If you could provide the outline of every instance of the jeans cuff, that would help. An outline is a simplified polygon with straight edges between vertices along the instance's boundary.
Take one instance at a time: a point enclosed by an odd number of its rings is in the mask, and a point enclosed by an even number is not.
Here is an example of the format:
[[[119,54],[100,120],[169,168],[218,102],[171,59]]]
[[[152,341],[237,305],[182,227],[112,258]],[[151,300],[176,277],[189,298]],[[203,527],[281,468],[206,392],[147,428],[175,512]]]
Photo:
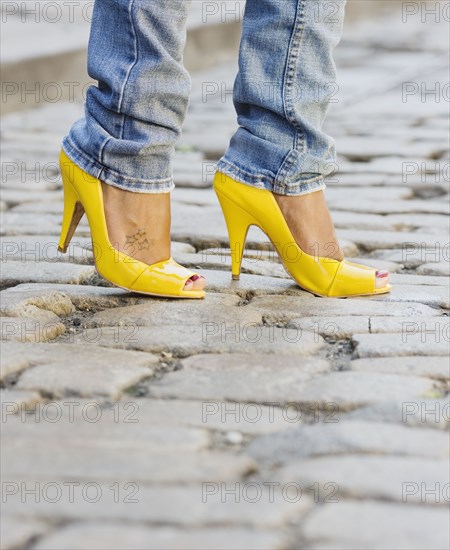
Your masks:
[[[143,183],[138,181],[132,181],[132,178],[127,178],[104,166],[94,159],[88,156],[73,145],[68,136],[63,139],[62,147],[67,156],[80,168],[90,175],[110,185],[126,191],[141,193],[155,194],[171,192],[176,187],[172,177]]]
[[[216,166],[216,170],[225,174],[240,182],[254,187],[260,189],[265,189],[278,194],[289,196],[299,196],[309,194],[316,191],[325,190],[326,186],[323,176],[319,174],[316,176],[303,179],[299,181],[289,182],[289,184],[284,184],[276,183],[273,178],[266,175],[258,176],[248,173],[228,161],[221,159]]]

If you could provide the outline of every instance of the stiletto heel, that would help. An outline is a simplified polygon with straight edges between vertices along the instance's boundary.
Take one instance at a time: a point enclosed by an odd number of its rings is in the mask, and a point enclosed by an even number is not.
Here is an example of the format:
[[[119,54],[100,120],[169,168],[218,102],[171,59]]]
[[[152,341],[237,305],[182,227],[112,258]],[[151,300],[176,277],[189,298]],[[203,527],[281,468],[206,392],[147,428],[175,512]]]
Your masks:
[[[86,213],[90,228],[95,255],[95,265],[99,274],[118,287],[137,293],[162,297],[189,298],[204,298],[206,294],[204,290],[185,290],[184,287],[188,279],[199,274],[180,265],[172,258],[148,265],[122,253],[113,247],[109,239],[104,209],[103,194],[100,180],[89,175],[80,168],[61,149],[60,158],[60,164],[64,190],[64,213],[59,248],[63,253],[66,249],[81,218]]]
[[[231,200],[217,190],[217,195],[223,211],[229,236],[232,265],[232,280],[239,280],[240,276],[242,261],[245,248],[245,243],[248,230],[251,225],[257,225],[256,221],[252,215],[243,210]]]
[[[213,186],[222,208],[228,230],[231,251],[236,253],[232,257],[232,279],[239,278],[246,236],[250,225],[256,225],[267,235],[276,249],[281,261],[287,272],[297,283],[302,288],[316,295],[328,297],[341,297],[375,295],[391,292],[391,285],[387,283],[384,287],[376,288],[376,270],[347,260],[338,261],[330,258],[312,256],[300,249],[293,236],[274,196],[270,191],[241,183],[218,171],[215,176]]]
[[[64,195],[64,209],[62,225],[58,249],[60,252],[65,253],[76,229],[85,212],[83,206],[79,201],[75,190],[71,184],[66,173],[62,174]]]

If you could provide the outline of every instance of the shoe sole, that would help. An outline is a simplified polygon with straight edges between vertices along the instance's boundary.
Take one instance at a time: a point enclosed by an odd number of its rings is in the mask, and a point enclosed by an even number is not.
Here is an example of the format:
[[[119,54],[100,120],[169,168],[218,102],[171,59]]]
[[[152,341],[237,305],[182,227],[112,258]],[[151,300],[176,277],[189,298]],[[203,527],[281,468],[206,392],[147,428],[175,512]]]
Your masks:
[[[126,291],[132,294],[136,294],[148,296],[159,297],[164,298],[199,299],[203,299],[207,296],[205,291],[191,291],[194,292],[203,292],[203,295],[198,296],[189,296],[188,294],[182,295],[175,295],[169,294],[171,295],[162,294],[147,292],[133,290],[114,283],[108,279],[103,276],[99,271],[95,265],[96,271],[101,278],[107,281],[115,287]]]

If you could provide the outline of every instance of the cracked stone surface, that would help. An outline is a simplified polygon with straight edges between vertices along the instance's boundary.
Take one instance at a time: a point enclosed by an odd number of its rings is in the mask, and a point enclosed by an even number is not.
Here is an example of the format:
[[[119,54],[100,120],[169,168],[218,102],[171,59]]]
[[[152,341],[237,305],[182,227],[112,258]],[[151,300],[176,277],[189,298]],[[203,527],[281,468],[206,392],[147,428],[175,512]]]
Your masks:
[[[427,333],[426,323],[423,328],[411,334],[407,332],[392,334],[360,334],[353,336],[357,345],[356,350],[356,356],[361,358],[366,357],[419,356],[442,356],[447,357],[449,350],[449,341],[440,333],[441,325],[437,322],[437,326],[432,325]]]
[[[345,502],[340,502],[338,506],[323,506],[316,511],[306,520],[303,531],[304,535],[310,543],[307,548],[318,549],[337,550],[342,548],[368,550],[387,550],[392,547],[397,548],[414,548],[418,550],[426,550],[430,547],[443,550],[448,546],[449,539],[448,534],[449,520],[446,511],[418,505],[403,506],[398,504],[384,503],[369,500],[363,501],[351,501]],[[356,530],[353,525],[356,516],[361,526]],[[423,533],[425,524],[427,533]]]
[[[339,455],[352,453],[381,455],[385,454],[432,457],[445,457],[449,455],[447,434],[441,432],[373,422],[339,421],[337,416],[333,410],[318,427],[314,424],[259,437],[252,442],[247,451],[258,460],[270,465],[278,465],[310,457],[328,455]]]
[[[96,313],[89,319],[88,326],[101,327],[106,327],[114,325],[129,325],[141,327],[157,327],[163,325],[178,326],[184,323],[188,317],[190,325],[209,325],[211,331],[215,328],[219,329],[222,325],[231,327],[238,323],[242,326],[260,325],[262,321],[261,313],[251,308],[238,307],[242,299],[237,295],[229,295],[209,294],[202,300],[195,300],[192,304],[185,301],[181,303],[167,300],[146,301],[137,305],[105,310]]]
[[[161,325],[157,332],[154,328],[137,326],[134,331],[121,331],[116,328],[104,327],[100,330],[94,329],[87,329],[83,334],[75,336],[75,343],[94,342],[99,346],[132,349],[154,353],[172,353],[176,356],[183,357],[199,353],[245,353],[252,354],[257,350],[267,354],[309,356],[317,353],[324,345],[321,336],[312,332],[300,331],[296,328],[282,328],[271,326],[257,325],[253,323],[241,323],[237,321],[228,323],[212,322],[190,325]],[[120,332],[125,332],[125,336],[120,336]]]
[[[388,295],[340,300],[316,297],[301,289],[285,271],[267,236],[254,226],[249,229],[240,281],[230,280],[231,255],[226,225],[211,183],[215,164],[226,148],[236,126],[231,94],[237,64],[223,59],[194,74],[188,115],[174,163],[175,189],[172,195],[172,255],[177,261],[207,276],[208,290],[205,300],[175,300],[144,297],[116,288],[95,273],[88,222],[83,218],[65,255],[57,250],[64,196],[56,163],[62,136],[84,111],[81,102],[43,102],[2,117],[2,225],[0,314],[1,334],[2,494],[1,546],[6,550],[238,549],[243,550],[441,550],[449,548],[448,484],[449,480],[449,258],[448,103],[443,95],[448,82],[448,22],[418,13],[405,15],[400,2],[349,2],[345,37],[335,52],[340,84],[323,129],[337,140],[338,160],[335,173],[328,177],[326,192],[342,247],[352,261],[391,271],[393,291]],[[204,97],[204,82],[222,83],[226,92]],[[204,50],[215,31],[206,26],[200,42]]]
[[[31,518],[27,518],[26,522],[21,518],[7,515],[2,518],[1,537],[2,547],[7,548],[19,548],[24,547],[29,544],[32,540],[45,534],[49,531],[49,527],[46,522]]]
[[[419,484],[436,484],[440,487],[444,487],[448,479],[448,459],[433,459],[409,456],[407,460],[398,456],[354,456],[331,457],[327,456],[295,462],[281,468],[279,475],[281,482],[297,482],[305,486],[309,483],[317,483],[321,484],[332,481],[339,487],[339,494],[342,498],[346,497],[382,499],[394,502],[406,502],[420,504],[423,496],[420,490],[414,494],[413,489]],[[444,507],[449,503],[441,496],[436,504]]]
[[[146,522],[153,524],[166,524],[187,528],[244,526],[268,529],[278,529],[287,522],[294,521],[310,511],[313,505],[313,499],[307,494],[296,502],[286,502],[281,492],[275,487],[272,492],[267,484],[262,488],[260,500],[251,503],[248,499],[229,499],[223,503],[220,495],[212,495],[205,492],[204,503],[202,499],[202,487],[199,483],[184,487],[182,482],[177,482],[179,486],[151,486],[141,485],[139,489],[139,503],[131,502],[114,502],[109,493],[108,484],[98,483],[102,497],[98,503],[89,503],[82,499],[61,499],[57,508],[54,503],[44,502],[40,507],[34,502],[30,501],[23,504],[14,499],[10,502],[15,511],[20,510],[20,504],[31,514],[39,509],[45,510],[45,516],[52,514],[59,520],[75,519],[79,521],[102,521],[110,519],[117,521]],[[226,480],[227,476],[214,475],[207,467],[205,471],[211,475],[211,480]],[[248,490],[242,485],[236,489],[243,491]],[[213,485],[206,488],[212,493],[214,489]],[[201,461],[197,461],[199,467],[205,465]]]
[[[358,419],[376,422],[397,423],[412,427],[424,427],[434,429],[448,430],[448,426],[450,415],[450,403],[447,396],[446,398],[436,399],[428,396],[424,398],[401,402],[397,401],[391,401],[374,404],[351,411],[347,415],[347,419]]]
[[[182,361],[183,368],[168,375],[149,387],[150,394],[160,398],[206,399],[222,403],[227,401],[284,404],[297,399],[305,384],[316,374],[327,372],[330,367],[327,361],[319,359],[299,357],[298,354],[285,356],[278,354],[268,355],[256,353],[251,355],[236,354],[234,361],[230,361],[230,356],[222,354],[206,355],[194,355]],[[273,371],[277,371],[277,378],[273,377]]]
[[[440,316],[440,312],[432,307],[416,302],[391,302],[381,303],[375,299],[356,298],[351,300],[337,300],[329,298],[314,299],[314,297],[306,294],[300,298],[296,296],[256,296],[247,307],[261,309],[265,318],[273,319],[277,317],[288,320],[309,316],[320,317],[334,315],[338,324],[341,316],[392,316],[417,318],[421,319],[424,316]],[[274,307],[278,302],[278,307]]]
[[[178,452],[154,452],[150,455],[141,448],[124,444],[121,448],[113,448],[109,445],[86,446],[80,447],[75,445],[63,448],[55,443],[53,447],[42,443],[34,446],[32,464],[22,451],[27,448],[27,442],[16,439],[8,439],[8,446],[4,458],[9,464],[4,470],[5,479],[17,479],[25,475],[29,478],[48,480],[60,480],[65,478],[68,471],[77,479],[85,479],[90,483],[119,481],[125,483],[132,480],[140,485],[177,484],[200,484],[208,482],[215,483],[229,481],[246,475],[256,469],[256,464],[250,457],[241,455],[235,456],[220,452],[200,453],[184,453],[182,461]],[[86,471],[87,462],[90,470]],[[202,495],[200,490],[200,505]]]
[[[18,412],[23,408],[27,408],[37,403],[42,400],[41,395],[35,391],[31,391],[12,389],[0,389],[0,396],[2,407],[2,414],[6,414],[6,418],[10,414],[14,414]]]
[[[2,342],[14,341],[25,342],[33,342],[35,343],[51,341],[57,338],[65,332],[65,327],[63,323],[59,322],[41,322],[37,320],[24,317],[0,317],[0,326]]]
[[[33,347],[12,343],[5,347],[6,374],[13,372],[24,370],[23,361],[27,363],[26,369],[15,386],[24,390],[35,390],[55,396],[74,395],[82,397],[99,395],[114,398],[118,398],[123,390],[152,375],[154,366],[158,363],[158,358],[153,355],[130,351],[105,349],[100,347],[72,344],[56,343],[51,345],[41,344]]]
[[[209,438],[207,432],[199,428],[172,426],[169,433],[165,426],[154,426],[150,418],[144,417],[138,405],[132,402],[122,411],[106,406],[100,407],[96,402],[85,400],[70,407],[62,400],[53,407],[42,405],[41,410],[48,412],[49,422],[36,424],[31,415],[10,417],[3,433],[3,437],[13,439],[12,445],[20,445],[33,440],[34,448],[40,447],[42,441],[56,440],[69,430],[71,434],[71,443],[74,447],[85,446],[94,451],[104,449],[119,450],[124,447],[143,453],[187,453],[204,450],[209,446]],[[20,435],[17,437],[17,425],[19,421],[24,422]],[[116,422],[118,412],[122,414],[124,422]],[[86,418],[90,418],[93,422],[86,422]],[[51,418],[59,419],[52,423]]]
[[[412,357],[385,357],[376,361],[370,358],[355,360],[351,361],[351,369],[356,371],[367,372],[373,372],[399,374],[421,376],[439,380],[450,380],[450,371],[448,358],[444,356],[420,357],[414,356]]]
[[[72,548],[78,550],[103,547],[107,548],[128,548],[132,550],[171,550],[175,548],[194,548],[200,550],[209,550],[213,548],[219,550],[238,550],[242,548],[253,548],[261,550],[268,550],[284,546],[285,537],[281,534],[259,529],[239,528],[200,528],[187,530],[173,527],[161,528],[120,525],[100,521],[93,523],[78,523],[63,528],[57,532],[45,538],[35,546],[35,550],[59,550],[63,548]],[[231,545],[226,541],[231,540]]]
[[[32,261],[24,262],[20,261],[14,262],[11,261],[2,267],[2,285],[9,286],[30,282],[37,283],[56,283],[83,284],[95,277],[95,267],[74,264],[62,263],[53,264],[48,262],[36,262]]]

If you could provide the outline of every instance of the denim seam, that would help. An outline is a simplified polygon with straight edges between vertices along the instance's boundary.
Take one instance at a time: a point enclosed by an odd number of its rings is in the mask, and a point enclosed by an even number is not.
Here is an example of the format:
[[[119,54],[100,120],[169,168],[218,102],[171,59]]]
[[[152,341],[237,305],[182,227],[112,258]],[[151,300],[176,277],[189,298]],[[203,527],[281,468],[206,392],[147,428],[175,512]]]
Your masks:
[[[138,60],[137,45],[137,39],[136,32],[133,21],[133,14],[134,0],[131,0],[129,6],[128,10],[129,20],[131,26],[133,38],[133,46],[134,50],[133,53],[134,58],[128,69],[123,83],[118,102],[117,111],[119,113],[121,113],[124,98],[125,90],[129,80],[132,69],[134,68]],[[124,138],[123,137],[123,122],[125,117],[123,116],[122,125],[120,139]]]
[[[104,173],[108,173],[127,184],[128,181],[130,185],[135,185],[134,180],[143,186],[150,185],[163,185],[172,183],[173,179],[172,177],[156,180],[142,180],[142,178],[134,178],[129,176],[125,176],[108,167],[106,167],[98,162],[97,160],[87,156],[84,152],[74,145],[69,136],[66,136],[66,141],[81,158],[84,161],[98,170],[98,175],[90,174],[100,180],[100,174]],[[79,167],[86,171],[85,168]],[[64,150],[67,154],[68,151]]]
[[[124,135],[126,115],[121,113],[124,99],[125,91],[127,85],[129,81],[131,73],[133,69],[136,65],[138,61],[138,50],[137,37],[136,30],[134,25],[133,16],[134,0],[131,0],[129,5],[128,14],[133,37],[133,48],[134,60],[130,65],[126,74],[120,95],[118,105],[118,112],[122,114],[121,121],[121,126],[119,135],[119,139],[123,139]]]
[[[104,141],[100,147],[99,152],[99,161],[102,166],[102,168],[99,174],[99,179],[101,179],[100,177],[102,173],[104,170],[104,152],[106,145],[109,141],[112,138],[108,137],[104,140]]]
[[[281,181],[287,177],[287,175],[294,164],[295,160],[293,152],[294,150],[290,150],[286,155],[284,159],[276,176],[275,180],[278,184],[283,185],[287,185]]]
[[[286,69],[283,85],[284,110],[286,118],[293,126],[295,130],[293,149],[287,153],[275,177],[275,184],[282,187],[287,185],[282,180],[286,178],[292,167],[297,159],[294,151],[304,153],[304,146],[305,140],[300,140],[300,136],[304,137],[303,129],[299,126],[295,118],[295,110],[292,104],[292,99],[289,99],[289,95],[292,97],[291,91],[295,73],[295,67],[300,55],[300,45],[303,34],[305,21],[305,0],[298,0],[293,30],[289,47]],[[301,152],[299,146],[300,142],[303,146]]]
[[[299,0],[297,3],[297,8],[291,40],[289,47],[284,84],[283,97],[284,95],[284,109],[286,117],[296,129],[296,133],[294,139],[294,148],[298,150],[298,138],[300,133],[303,133],[303,129],[299,126],[295,116],[295,110],[292,99],[292,87],[294,82],[295,68],[300,56],[300,46],[305,24],[305,0]]]

